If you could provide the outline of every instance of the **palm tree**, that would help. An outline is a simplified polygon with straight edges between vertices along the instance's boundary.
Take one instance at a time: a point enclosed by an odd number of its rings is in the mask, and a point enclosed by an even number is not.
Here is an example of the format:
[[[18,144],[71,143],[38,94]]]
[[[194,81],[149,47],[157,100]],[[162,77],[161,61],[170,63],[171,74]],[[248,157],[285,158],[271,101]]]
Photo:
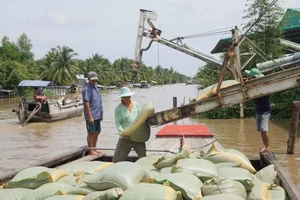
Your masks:
[[[42,74],[42,76],[43,76],[55,83],[59,85],[67,85],[72,84],[73,81],[76,80],[76,74],[77,68],[76,63],[74,57],[78,55],[78,54],[74,52],[74,50],[66,46],[57,46],[56,48],[52,48],[51,50],[55,55],[53,62],[51,64],[50,68],[46,69]]]

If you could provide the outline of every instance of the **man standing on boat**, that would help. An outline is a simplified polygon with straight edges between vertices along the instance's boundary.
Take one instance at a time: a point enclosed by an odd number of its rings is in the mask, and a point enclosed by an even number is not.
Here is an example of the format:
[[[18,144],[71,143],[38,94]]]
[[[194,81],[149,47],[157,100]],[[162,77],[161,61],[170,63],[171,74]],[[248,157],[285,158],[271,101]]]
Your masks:
[[[131,97],[131,96],[135,94],[135,92],[131,92],[129,88],[127,87],[122,87],[118,96],[118,98],[121,98],[121,103],[116,107],[115,112],[115,124],[119,132],[119,134],[124,130],[132,125],[136,119],[139,112],[140,112],[140,108],[137,102],[133,101]],[[117,145],[112,161],[115,162],[125,161],[131,150],[133,148],[137,154],[139,158],[147,156],[146,155],[146,147],[145,142],[136,142],[132,141],[129,137],[124,137],[120,136]]]
[[[33,98],[36,102],[37,98],[37,96],[44,96],[44,94],[41,89],[40,90],[37,86],[36,88],[35,86],[33,94]]]
[[[98,79],[98,75],[94,72],[92,71],[88,73],[88,83],[85,87],[82,93],[82,95],[84,103],[84,115],[86,123],[87,133],[87,141],[88,147],[92,148],[96,148],[98,137],[101,131],[101,122],[103,119],[103,112],[102,97],[98,89],[96,82]],[[92,149],[88,152],[92,155],[102,154],[101,152],[94,149]]]
[[[264,145],[260,151],[260,153],[266,154],[270,153],[269,135],[268,132],[268,124],[271,113],[271,107],[269,99],[269,96],[264,96],[253,100],[255,104],[256,117],[257,131],[261,131],[261,137]],[[249,71],[250,70],[245,70],[245,71],[248,75],[249,80],[250,79],[262,77],[265,76],[256,68],[254,68]]]

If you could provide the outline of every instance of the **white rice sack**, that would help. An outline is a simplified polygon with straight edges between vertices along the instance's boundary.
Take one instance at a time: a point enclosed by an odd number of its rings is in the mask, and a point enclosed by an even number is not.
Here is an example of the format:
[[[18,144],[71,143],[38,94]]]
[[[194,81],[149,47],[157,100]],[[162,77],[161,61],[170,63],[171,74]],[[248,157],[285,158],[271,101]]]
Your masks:
[[[157,183],[172,187],[175,191],[180,191],[184,199],[187,200],[201,199],[202,196],[201,191],[201,186],[204,184],[195,176],[187,172],[180,172],[178,173],[161,175],[155,179],[155,183]]]
[[[85,196],[81,195],[54,195],[56,196],[52,196],[45,199],[46,200],[83,200]]]
[[[211,161],[216,164],[219,163],[230,162],[234,162],[238,165],[239,165],[243,168],[248,170],[251,173],[256,173],[256,171],[249,160],[244,154],[239,151],[234,149],[230,149],[220,150],[216,149],[215,145],[213,143],[211,147],[203,156],[203,158],[204,158]]]
[[[204,196],[222,194],[233,194],[240,197],[244,199],[246,199],[247,196],[246,191],[244,187],[240,182],[224,178],[220,178],[219,177],[208,180],[204,183],[201,188],[203,197]]]
[[[141,182],[146,183],[153,183],[155,178],[157,178],[160,174],[159,169],[158,171],[155,167],[151,166],[146,166],[147,165],[143,166],[143,167],[145,171],[145,173],[141,181]]]
[[[274,164],[270,164],[272,165],[269,165],[258,171],[255,175],[257,178],[263,182],[270,183],[276,183],[277,175],[277,170],[276,172]]]
[[[115,187],[119,187],[124,190],[140,182],[144,176],[145,172],[144,168],[140,165],[138,164],[125,161],[123,161],[110,166],[99,172],[95,172],[90,176],[83,181],[90,187],[96,190],[105,190],[110,189]]]
[[[207,180],[218,176],[218,172],[216,167],[215,164],[210,161],[203,159],[198,159],[195,158],[191,159],[182,159],[178,160],[176,164],[172,169],[172,173],[185,172],[191,173],[192,174],[199,178],[202,182],[205,182]]]
[[[89,194],[85,197],[84,196],[83,200],[118,200],[123,194],[123,190],[120,188],[114,188],[107,190],[103,191],[99,191],[93,192]]]
[[[120,199],[121,200],[181,200],[180,195],[179,198],[175,190],[170,187],[158,184],[141,183],[136,185],[135,185],[125,191],[123,195]]]
[[[222,177],[229,179],[238,181],[238,182],[242,183],[246,190],[247,191],[251,191],[254,186],[254,182],[250,172],[247,170],[242,168],[234,167],[223,167],[218,170],[219,176]]]
[[[189,158],[190,156],[190,150],[189,146],[185,145],[184,145],[181,152],[177,153],[176,155],[168,156],[163,155],[159,157],[158,158],[153,164],[154,167],[159,170],[162,168],[166,167],[170,167],[176,164],[176,162],[180,159]]]
[[[275,187],[270,190],[269,189],[270,196],[270,200],[288,200],[288,199],[287,195],[285,191],[282,187],[278,186]]]
[[[200,199],[203,200],[243,200],[245,199],[239,196],[237,196],[233,194],[217,194],[219,195],[214,195],[206,196]]]
[[[269,190],[272,189],[272,184],[268,183],[265,183],[259,180],[253,175],[252,175],[254,182],[254,186],[251,191],[247,193],[247,200],[269,200],[270,198],[270,194]]]
[[[135,121],[131,126],[124,130],[119,134],[122,136],[129,136],[134,133],[134,131],[136,135],[138,133],[136,132],[135,132],[147,119],[147,118],[153,114],[155,109],[154,109],[152,101],[150,101],[143,105]]]
[[[0,199],[2,198],[6,200],[21,200],[23,196],[25,196],[28,192],[32,191],[32,189],[22,188],[13,188],[9,189],[0,189]]]
[[[160,171],[160,175],[172,173],[173,172],[171,172],[173,167],[163,167],[165,168],[161,168]]]
[[[86,195],[90,193],[90,191],[88,190],[78,188],[70,186],[70,185],[55,183],[47,183],[38,188],[27,193],[21,200],[43,200],[49,197],[56,195]]]
[[[61,184],[66,184],[71,186],[75,186],[77,183],[77,179],[76,177],[72,175],[70,175],[62,177],[55,182]]]
[[[214,84],[202,90],[201,91],[196,99],[196,101],[198,101],[215,96],[217,95],[216,88],[217,90],[218,83]],[[225,80],[227,81],[223,81],[221,85],[221,88],[225,88],[236,84],[239,83],[238,81],[234,80]]]
[[[64,176],[66,176],[69,174],[65,171],[60,169],[55,169],[44,167],[39,166],[35,167],[31,167],[26,169],[24,169],[16,174],[14,178],[6,183],[3,184],[3,188],[23,188],[34,189],[39,187],[44,184],[49,183],[53,183],[57,181],[59,179]]]
[[[58,168],[64,170],[72,174],[76,174],[82,172],[91,174],[96,171],[100,171],[113,164],[114,164],[113,162],[95,161],[84,161],[80,162],[75,162],[69,163]]]
[[[145,157],[143,157],[138,159],[135,163],[142,165],[145,165],[152,166],[152,164],[161,156],[159,155],[149,155]]]

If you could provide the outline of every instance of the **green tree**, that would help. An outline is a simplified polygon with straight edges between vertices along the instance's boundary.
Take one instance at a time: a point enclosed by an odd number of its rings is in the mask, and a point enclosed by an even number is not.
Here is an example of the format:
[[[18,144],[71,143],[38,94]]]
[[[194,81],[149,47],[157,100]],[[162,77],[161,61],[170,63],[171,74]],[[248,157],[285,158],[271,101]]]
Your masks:
[[[282,48],[279,44],[277,39],[282,37],[282,33],[280,29],[279,24],[282,18],[283,14],[283,10],[277,1],[272,7],[269,7],[271,1],[267,0],[247,0],[245,14],[242,18],[248,22],[243,26],[243,30],[247,30],[253,25],[249,33],[250,39],[270,58],[274,59],[282,56]],[[254,63],[255,64],[261,62],[263,59],[257,56],[250,64],[249,68],[255,67]]]
[[[51,51],[55,54],[54,59],[51,63],[50,67],[45,70],[41,75],[41,77],[45,78],[59,85],[69,85],[73,83],[76,79],[76,73],[78,70],[76,64],[75,57],[79,55],[72,49],[66,46],[57,46],[56,48],[52,48]]]

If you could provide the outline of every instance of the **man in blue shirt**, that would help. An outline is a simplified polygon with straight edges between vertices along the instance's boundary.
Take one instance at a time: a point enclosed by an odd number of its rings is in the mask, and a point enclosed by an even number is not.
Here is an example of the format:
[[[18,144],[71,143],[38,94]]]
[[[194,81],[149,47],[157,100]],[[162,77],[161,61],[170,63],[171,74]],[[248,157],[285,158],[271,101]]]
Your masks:
[[[257,131],[261,131],[261,137],[264,145],[260,151],[260,153],[266,154],[270,153],[269,135],[268,132],[268,124],[271,113],[271,107],[269,99],[269,96],[264,96],[253,100],[255,104],[256,117]],[[265,76],[258,70],[259,69],[254,68],[249,71],[250,70],[245,70],[245,71],[248,75],[249,79],[257,78]]]
[[[93,148],[95,148],[97,144],[98,136],[100,134],[101,130],[101,122],[103,119],[103,111],[102,98],[97,86],[96,81],[98,78],[97,74],[92,71],[88,73],[88,83],[85,87],[82,93],[82,95],[84,103],[84,115],[86,123],[87,133],[87,139],[88,147]],[[92,155],[101,154],[103,154],[101,152],[94,149],[91,149],[89,153]]]

